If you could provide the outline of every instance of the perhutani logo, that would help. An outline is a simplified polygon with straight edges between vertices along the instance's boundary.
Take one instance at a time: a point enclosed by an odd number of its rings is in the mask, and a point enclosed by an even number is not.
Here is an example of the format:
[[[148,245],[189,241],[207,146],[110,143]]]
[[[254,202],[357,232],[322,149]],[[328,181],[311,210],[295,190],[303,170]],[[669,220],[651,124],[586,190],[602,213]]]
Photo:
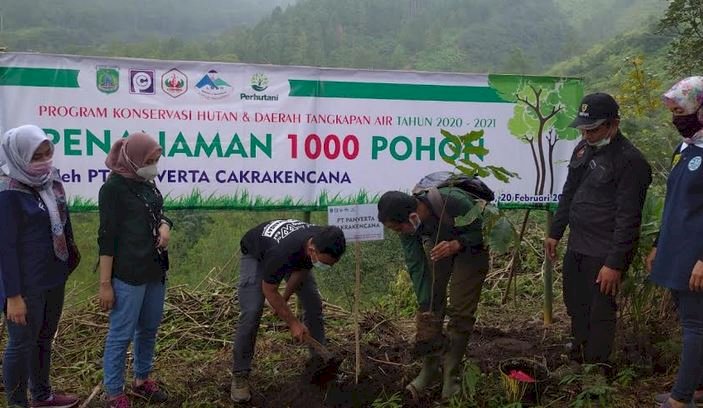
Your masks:
[[[155,95],[154,76],[154,70],[140,69],[129,69],[129,81],[130,87],[129,92],[133,94],[150,95]]]
[[[221,99],[230,95],[232,91],[232,87],[220,77],[216,70],[211,70],[196,84],[196,88],[199,94],[210,99]]]
[[[173,68],[162,75],[161,80],[161,86],[163,91],[171,97],[176,98],[182,95],[187,91],[188,87],[188,80],[187,76],[177,69]]]
[[[104,93],[109,94],[116,92],[119,88],[119,68],[115,67],[98,66],[96,72],[96,83],[97,89]]]
[[[240,93],[240,100],[248,100],[259,101],[278,101],[279,97],[276,95],[260,94],[257,92],[264,92],[268,87],[269,83],[268,79],[266,75],[262,73],[257,73],[252,76],[250,83],[251,83],[251,88],[258,93],[248,94],[244,92]]]
[[[251,87],[257,92],[262,92],[268,88],[268,79],[265,74],[261,73],[257,73],[252,76],[251,81]]]

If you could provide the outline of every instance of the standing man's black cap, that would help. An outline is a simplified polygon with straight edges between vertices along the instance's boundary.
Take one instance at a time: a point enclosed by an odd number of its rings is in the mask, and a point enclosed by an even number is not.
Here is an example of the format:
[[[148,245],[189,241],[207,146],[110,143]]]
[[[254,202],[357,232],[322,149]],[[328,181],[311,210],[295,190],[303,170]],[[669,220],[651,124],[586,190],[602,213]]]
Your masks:
[[[582,100],[579,109],[578,115],[570,125],[570,127],[588,130],[598,127],[608,119],[619,118],[619,107],[616,101],[611,95],[604,93],[594,93],[585,96]]]

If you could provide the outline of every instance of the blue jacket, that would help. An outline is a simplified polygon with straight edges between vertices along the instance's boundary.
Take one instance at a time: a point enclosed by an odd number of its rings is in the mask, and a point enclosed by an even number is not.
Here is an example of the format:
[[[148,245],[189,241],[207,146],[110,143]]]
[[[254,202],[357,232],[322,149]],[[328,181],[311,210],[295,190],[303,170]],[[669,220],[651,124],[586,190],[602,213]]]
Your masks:
[[[675,155],[674,164],[667,181],[667,190],[660,231],[657,242],[657,251],[650,279],[654,282],[670,289],[684,291],[689,290],[689,282],[692,270],[696,262],[703,259],[703,240],[701,236],[703,232],[703,148],[691,145]]]
[[[58,259],[54,253],[49,214],[38,194],[31,194],[15,190],[0,191],[0,304],[5,308],[7,298],[19,295],[34,294],[64,284],[69,273],[67,263]],[[73,236],[69,217],[66,222],[65,231],[67,238]]]

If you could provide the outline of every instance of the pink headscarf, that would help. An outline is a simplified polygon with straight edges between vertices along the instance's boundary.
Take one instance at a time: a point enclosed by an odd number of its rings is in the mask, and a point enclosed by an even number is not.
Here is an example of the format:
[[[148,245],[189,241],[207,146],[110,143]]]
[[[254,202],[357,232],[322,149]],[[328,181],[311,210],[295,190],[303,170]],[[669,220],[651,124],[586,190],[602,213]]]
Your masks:
[[[105,161],[106,166],[113,172],[130,179],[143,179],[136,174],[138,169],[144,167],[146,160],[158,152],[160,154],[162,150],[161,146],[149,135],[141,132],[131,134],[126,138],[121,139],[114,143]]]

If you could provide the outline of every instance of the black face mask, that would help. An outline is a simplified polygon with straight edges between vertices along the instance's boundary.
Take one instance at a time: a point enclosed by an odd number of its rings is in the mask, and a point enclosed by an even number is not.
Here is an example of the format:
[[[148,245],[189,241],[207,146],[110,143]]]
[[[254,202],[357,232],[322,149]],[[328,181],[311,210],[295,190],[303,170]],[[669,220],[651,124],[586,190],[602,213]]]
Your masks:
[[[673,116],[672,122],[677,129],[681,136],[685,138],[690,138],[694,136],[699,130],[703,129],[703,124],[701,124],[698,118],[698,112],[700,109],[700,107],[697,111],[689,115]]]

